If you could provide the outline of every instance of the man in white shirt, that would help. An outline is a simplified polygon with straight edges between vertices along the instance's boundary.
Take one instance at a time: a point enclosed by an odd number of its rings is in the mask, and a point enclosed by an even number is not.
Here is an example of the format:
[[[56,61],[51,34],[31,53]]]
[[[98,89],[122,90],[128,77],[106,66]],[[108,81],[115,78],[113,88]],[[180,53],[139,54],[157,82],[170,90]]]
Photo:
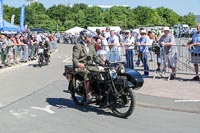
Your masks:
[[[134,69],[133,57],[133,53],[134,45],[133,45],[135,41],[133,36],[130,36],[130,32],[131,31],[127,30],[125,31],[125,35],[123,39],[122,46],[125,47],[126,51],[126,55],[125,53],[126,57],[126,64],[128,68],[133,69]]]
[[[110,36],[110,27],[106,27],[106,29],[104,33],[106,39],[108,40]]]

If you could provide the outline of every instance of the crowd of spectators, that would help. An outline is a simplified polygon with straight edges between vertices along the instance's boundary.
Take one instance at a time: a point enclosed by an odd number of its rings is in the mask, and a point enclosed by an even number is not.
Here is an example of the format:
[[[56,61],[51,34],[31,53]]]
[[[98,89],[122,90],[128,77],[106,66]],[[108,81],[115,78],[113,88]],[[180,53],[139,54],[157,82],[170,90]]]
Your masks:
[[[78,32],[74,34],[70,33],[63,33],[62,36],[61,36],[64,44],[77,44],[78,42],[79,33]]]
[[[167,69],[172,71],[170,73],[169,79],[172,80],[176,78],[177,65],[179,56],[177,55],[179,54],[177,48],[180,44],[176,44],[175,37],[172,31],[169,27],[163,27],[160,31],[152,29],[148,30],[144,28],[140,28],[138,33],[133,30],[125,30],[121,32],[113,31],[108,27],[102,31],[96,30],[97,35],[94,39],[94,45],[97,51],[102,50],[106,51],[106,56],[107,60],[112,61],[110,62],[123,61],[122,60],[126,62],[126,67],[131,69],[135,69],[134,65],[140,66],[141,62],[144,70],[143,76],[148,78],[150,69],[149,68],[149,63],[155,60],[154,56],[156,56],[157,67],[155,71],[158,72],[163,71],[161,72],[166,72]],[[195,55],[199,58],[194,59],[199,61],[194,63],[196,75],[192,80],[199,80],[198,70],[197,67],[200,62],[199,57],[199,48],[200,38],[198,41],[200,31],[197,31],[192,38],[193,42],[189,44],[197,43],[195,45],[196,52],[195,50]],[[194,49],[191,54],[194,55]],[[136,59],[136,62],[133,61]],[[161,68],[162,65],[162,70]]]
[[[0,64],[1,68],[6,67],[10,67],[13,65],[21,63],[25,63],[32,60],[36,60],[37,58],[38,47],[40,43],[43,43],[44,41],[48,43],[50,48],[50,53],[54,52],[57,48],[57,39],[55,34],[41,33],[17,33],[15,34],[0,34],[0,46],[1,60]]]
[[[100,50],[104,50],[106,54],[106,59],[112,62],[121,61],[126,61],[126,67],[131,69],[135,69],[135,65],[139,67],[141,63],[142,64],[144,72],[143,76],[148,78],[150,69],[149,68],[149,63],[153,61],[158,63],[157,64],[156,72],[162,71],[163,73],[167,68],[171,69],[170,79],[174,79],[176,76],[176,72],[177,62],[179,57],[178,54],[177,45],[173,34],[173,30],[168,27],[164,27],[158,30],[152,29],[140,28],[138,32],[134,30],[128,30],[120,31],[110,30],[110,27],[106,27],[106,29],[101,31],[96,28],[95,35],[93,38],[93,44],[97,52]],[[21,33],[11,35],[7,35],[1,34],[0,37],[1,66],[6,66],[10,67],[14,64],[17,64],[21,62],[26,62],[37,59],[37,51],[39,43],[46,41],[49,43],[50,48],[50,52],[54,52],[57,48],[57,43],[70,44],[75,44],[79,43],[79,34],[77,31],[75,34],[67,33],[59,33],[53,34],[41,33],[35,34],[25,33],[21,34]],[[200,45],[200,29],[198,26],[192,37],[192,41],[188,44],[191,50],[192,62],[194,64],[196,76],[192,79],[199,80],[198,69],[198,65],[200,62],[200,53],[199,49]],[[191,46],[194,45],[194,47]]]

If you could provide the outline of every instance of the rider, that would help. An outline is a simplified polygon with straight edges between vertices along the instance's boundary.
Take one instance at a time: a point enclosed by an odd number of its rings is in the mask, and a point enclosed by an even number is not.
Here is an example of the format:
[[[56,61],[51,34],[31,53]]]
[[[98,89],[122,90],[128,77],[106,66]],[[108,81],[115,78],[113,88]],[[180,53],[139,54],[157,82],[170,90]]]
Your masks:
[[[44,55],[48,62],[50,62],[50,55],[49,51],[50,51],[49,39],[46,37],[44,39]]]
[[[76,72],[80,72],[84,77],[84,84],[86,91],[87,97],[87,101],[89,101],[93,99],[92,94],[91,96],[91,91],[89,83],[88,73],[91,71],[99,71],[97,67],[93,64],[98,63],[99,65],[99,63],[103,64],[103,61],[98,57],[94,47],[92,44],[92,39],[93,35],[88,31],[86,30],[84,30],[80,32],[80,37],[79,35],[80,41],[80,43],[75,45],[74,44],[73,51],[73,55],[72,59],[74,67]]]

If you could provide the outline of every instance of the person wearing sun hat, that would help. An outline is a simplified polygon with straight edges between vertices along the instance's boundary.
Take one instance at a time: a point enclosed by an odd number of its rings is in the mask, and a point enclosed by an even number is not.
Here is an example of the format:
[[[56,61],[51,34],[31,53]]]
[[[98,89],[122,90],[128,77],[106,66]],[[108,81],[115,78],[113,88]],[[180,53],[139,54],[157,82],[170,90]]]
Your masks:
[[[124,37],[121,44],[122,44],[123,47],[125,47],[126,64],[127,68],[134,69],[133,56],[134,56],[133,53],[134,45],[135,41],[133,36],[130,35],[130,31],[129,30],[125,30],[124,33]]]
[[[200,23],[198,23],[197,26],[197,31],[193,33],[195,34],[192,35],[192,40],[186,44],[190,46],[189,47],[191,52],[191,63],[195,64],[194,65],[195,72],[196,76],[195,77],[194,76],[192,80],[198,81],[200,80],[199,73],[200,56]]]
[[[169,27],[163,27],[164,35],[159,39],[158,44],[160,44],[161,48],[163,48],[164,56],[164,65],[172,70],[172,73],[170,75],[170,80],[173,80],[175,78],[176,74],[176,70],[177,62],[178,54],[177,47],[175,46],[176,44],[174,35],[171,34],[170,31]]]
[[[150,45],[150,41],[148,36],[147,35],[147,31],[145,29],[141,29],[143,30],[140,30],[140,34],[141,36],[138,41],[137,46],[139,46],[139,53],[141,54],[140,58],[141,57],[143,63],[144,69],[144,75],[142,76],[147,77],[149,76],[149,67],[148,62],[149,64],[148,59],[148,46]]]

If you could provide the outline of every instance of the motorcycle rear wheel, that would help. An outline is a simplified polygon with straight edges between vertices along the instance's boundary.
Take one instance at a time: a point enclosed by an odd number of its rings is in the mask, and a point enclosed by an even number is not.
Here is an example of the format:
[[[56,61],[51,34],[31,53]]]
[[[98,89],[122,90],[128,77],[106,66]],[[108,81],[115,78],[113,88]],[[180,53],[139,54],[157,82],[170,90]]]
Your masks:
[[[123,94],[119,94],[121,95],[117,98],[114,98],[114,101],[112,98],[112,101],[115,102],[111,104],[111,109],[114,115],[121,118],[126,118],[130,116],[133,112],[135,107],[135,97],[131,88],[127,89]],[[125,109],[126,108],[128,109]]]
[[[70,91],[71,89],[71,94],[72,98],[75,103],[76,104],[80,106],[83,106],[85,104],[86,100],[86,93],[84,87],[83,89],[84,84],[82,82],[82,86],[81,84],[77,84],[77,80],[78,81],[77,79],[74,87],[71,80],[69,83],[70,88],[71,86]]]

